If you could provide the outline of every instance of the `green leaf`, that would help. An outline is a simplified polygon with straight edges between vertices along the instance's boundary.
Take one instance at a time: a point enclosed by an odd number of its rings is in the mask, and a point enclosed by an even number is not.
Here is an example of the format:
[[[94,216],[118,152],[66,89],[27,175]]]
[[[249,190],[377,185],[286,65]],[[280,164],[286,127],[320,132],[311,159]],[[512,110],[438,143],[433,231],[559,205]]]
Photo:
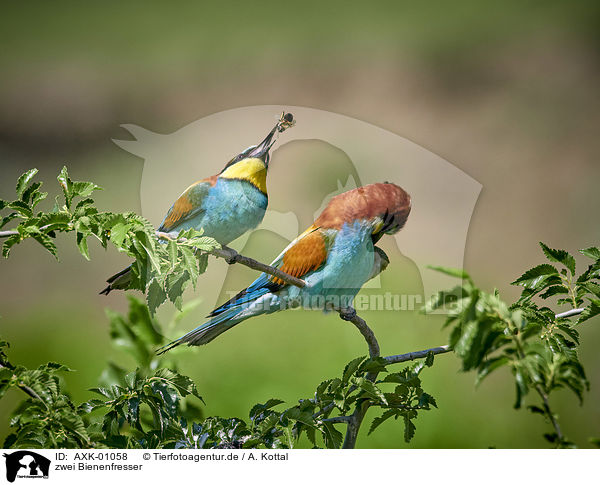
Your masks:
[[[336,429],[332,423],[328,422],[323,422],[323,431],[322,431],[325,441],[325,443],[328,449],[336,449],[340,448],[343,440],[343,436],[341,432]]]
[[[559,276],[558,270],[553,266],[549,264],[541,264],[527,271],[515,281],[510,284],[517,285],[530,289],[541,290],[543,287],[549,276]]]
[[[343,382],[348,382],[350,378],[359,368],[361,364],[367,357],[359,357],[354,359],[346,365],[344,369],[342,378]]]
[[[19,198],[21,197],[32,179],[38,172],[38,169],[34,168],[35,169],[31,169],[19,177],[16,187],[16,191]]]
[[[414,436],[416,429],[415,425],[409,417],[408,415],[404,415],[404,427],[405,425],[404,434],[404,439],[407,443],[411,441]]]
[[[146,297],[149,310],[152,315],[154,315],[158,307],[164,303],[167,298],[167,295],[162,285],[160,285],[156,279],[153,279],[147,290],[147,295]]]
[[[553,285],[555,286],[551,286],[542,294],[539,296],[543,299],[546,299],[552,296],[559,294],[568,294],[568,290],[569,289],[564,286],[560,285]]]
[[[91,182],[78,182],[73,182],[73,197],[77,196],[83,198],[85,198],[92,194],[96,190],[102,190],[102,188],[95,184]]]
[[[2,254],[4,258],[8,258],[9,256],[10,250],[14,245],[19,243],[21,240],[20,236],[17,234],[18,235],[14,235],[10,236],[2,241]]]
[[[370,372],[377,372],[375,373],[383,372],[387,372],[387,366],[389,364],[384,357],[378,357],[373,359],[368,359],[362,363],[360,367],[361,371]]]
[[[570,271],[572,275],[575,275],[576,263],[574,257],[566,251],[562,250],[552,249],[545,245],[544,243],[540,242],[542,249],[548,260],[555,262],[560,263],[567,267]]]
[[[577,320],[577,324],[581,323],[600,314],[600,299],[592,299],[589,304],[580,315]]]
[[[514,406],[515,409],[519,409],[521,406],[523,397],[527,394],[529,389],[528,387],[526,378],[520,366],[515,366],[514,369],[516,389],[516,398]]]
[[[166,368],[157,370],[152,379],[160,379],[167,383],[175,389],[181,397],[185,397],[189,395],[192,395],[204,402],[197,389],[193,381],[189,377],[185,376]]]
[[[73,183],[69,177],[67,168],[64,166],[61,171],[57,178],[58,181],[62,189],[65,200],[66,209],[70,209],[73,196]]]
[[[119,222],[110,227],[110,238],[113,244],[118,247],[122,247],[125,239],[128,233],[131,229],[131,224],[126,224],[122,222]]]
[[[205,273],[206,270],[208,265],[208,253],[203,253],[198,255],[197,254],[198,264],[198,273],[201,274]]]
[[[285,402],[279,399],[275,399],[271,398],[266,403],[262,404],[257,404],[252,407],[249,413],[249,418],[254,421],[259,415],[265,411]]]
[[[37,241],[45,248],[58,260],[58,255],[56,246],[53,241],[51,237],[45,234],[41,233],[31,236]]]
[[[389,410],[386,410],[382,415],[377,417],[373,420],[369,429],[368,434],[369,435],[378,427],[384,422],[393,416],[397,416],[399,411],[392,409]]]
[[[14,219],[18,217],[18,214],[14,212],[13,212],[5,216],[0,219],[0,228],[2,228],[9,222]]]
[[[192,250],[189,248],[182,246],[180,246],[182,257],[182,268],[186,270],[189,274],[194,289],[196,289],[196,283],[199,275],[198,262]]]
[[[486,360],[479,368],[476,380],[476,385],[478,385],[490,374],[495,370],[509,363],[510,359],[506,356],[501,356]]]
[[[600,249],[596,247],[590,247],[590,248],[579,250],[580,253],[587,257],[592,258],[590,259],[600,260]]]
[[[387,400],[384,394],[374,383],[367,379],[363,378],[356,378],[355,384],[361,389],[370,397],[383,403],[383,405],[388,405]]]
[[[90,259],[87,241],[87,237],[82,233],[77,231],[76,235],[76,239],[77,245],[81,254],[89,261]]]
[[[596,297],[596,298],[600,298],[600,285],[594,282],[590,281],[586,282],[578,285],[579,287],[584,289],[586,292]]]
[[[427,265],[428,268],[441,273],[464,280],[469,280],[471,279],[468,273],[463,270],[459,269],[440,266],[435,266]]]
[[[29,205],[22,201],[18,200],[9,203],[7,207],[19,213],[22,216],[28,218],[33,217],[33,213]]]
[[[32,196],[31,202],[31,207],[34,208],[43,200],[48,196],[48,192],[35,192]]]
[[[20,196],[21,200],[27,204],[29,204],[31,200],[38,196],[39,189],[42,185],[42,182],[38,182],[31,184]]]
[[[186,287],[189,283],[189,273],[185,271],[182,273],[170,273],[166,279],[166,289],[169,300],[174,304],[176,308],[180,311],[182,310],[183,294]]]
[[[289,419],[294,420],[303,424],[310,427],[315,427],[315,422],[313,418],[311,413],[305,411],[301,411],[297,406],[292,408],[288,409],[281,414]]]
[[[169,256],[169,260],[172,271],[174,269],[177,263],[178,259],[178,250],[177,243],[173,240],[169,240],[167,244],[167,248]]]

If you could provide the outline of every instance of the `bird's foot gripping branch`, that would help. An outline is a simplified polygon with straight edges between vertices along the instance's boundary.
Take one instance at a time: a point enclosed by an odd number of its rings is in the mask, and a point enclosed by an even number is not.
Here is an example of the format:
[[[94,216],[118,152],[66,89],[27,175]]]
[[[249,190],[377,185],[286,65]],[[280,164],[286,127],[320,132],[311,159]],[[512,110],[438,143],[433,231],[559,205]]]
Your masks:
[[[436,399],[422,389],[423,371],[434,364],[434,356],[451,352],[460,359],[463,371],[475,371],[478,383],[494,371],[505,367],[515,378],[517,408],[527,401],[529,410],[544,417],[550,426],[545,438],[556,447],[572,446],[550,402],[555,390],[568,387],[581,400],[590,385],[578,356],[580,325],[600,313],[600,250],[594,247],[581,251],[592,263],[577,275],[574,258],[564,251],[541,247],[549,262],[530,269],[513,283],[524,287],[520,300],[509,306],[496,293],[487,293],[478,288],[465,272],[437,267],[462,281],[454,290],[442,292],[428,304],[429,311],[443,307],[449,312],[446,323],[451,329],[449,345],[408,353],[381,357],[378,340],[366,322],[350,308],[339,309],[340,315],[357,327],[367,344],[369,355],[348,362],[340,376],[322,381],[311,396],[288,408],[277,398],[253,406],[247,419],[202,416],[200,394],[191,379],[177,372],[177,351],[160,358],[154,350],[168,343],[152,312],[168,298],[181,310],[183,289],[204,271],[209,254],[270,274],[293,286],[303,287],[304,281],[239,254],[192,230],[160,243],[154,229],[146,220],[132,213],[119,214],[99,211],[90,196],[99,188],[90,182],[72,182],[64,168],[59,177],[63,195],[49,212],[35,212],[47,194],[40,191],[41,183],[32,183],[36,170],[28,171],[17,182],[17,198],[12,201],[0,200],[2,253],[7,258],[13,246],[32,238],[57,257],[54,239],[58,233],[72,233],[81,254],[89,259],[88,238],[97,239],[103,248],[110,244],[134,258],[132,286],[146,292],[146,303],[129,296],[129,315],[109,312],[112,342],[135,358],[135,370],[130,371],[110,362],[99,384],[92,390],[98,397],[79,404],[73,402],[57,375],[70,369],[52,362],[31,370],[8,362],[6,342],[0,342],[0,399],[9,389],[18,389],[26,398],[13,413],[11,434],[5,440],[4,447],[186,447],[197,448],[318,446],[331,448],[354,447],[368,411],[372,416],[369,434],[391,418],[401,421],[404,439],[409,442],[415,433],[415,419],[419,413],[436,407]],[[558,314],[548,306],[550,302],[569,309]],[[419,363],[397,368],[399,364],[418,359]]]

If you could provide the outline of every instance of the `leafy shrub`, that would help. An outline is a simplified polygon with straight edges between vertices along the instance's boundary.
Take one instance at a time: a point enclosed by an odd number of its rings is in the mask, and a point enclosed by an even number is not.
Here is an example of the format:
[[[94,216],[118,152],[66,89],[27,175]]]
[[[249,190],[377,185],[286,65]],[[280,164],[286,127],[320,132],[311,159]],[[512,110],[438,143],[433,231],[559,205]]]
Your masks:
[[[63,193],[50,212],[36,212],[38,204],[47,197],[39,182],[32,182],[37,170],[31,170],[18,179],[15,201],[0,200],[0,210],[7,213],[0,221],[0,230],[12,221],[18,222],[14,229],[1,231],[3,257],[8,257],[12,248],[27,239],[34,239],[58,259],[54,238],[60,233],[74,233],[76,244],[83,256],[89,259],[88,238],[95,237],[105,249],[110,244],[134,259],[132,288],[146,293],[146,302],[130,296],[128,315],[107,311],[113,345],[129,353],[136,361],[136,370],[127,370],[109,361],[96,387],[90,389],[97,397],[79,404],[72,402],[58,375],[71,369],[52,361],[33,370],[8,362],[8,343],[0,340],[0,399],[10,389],[19,389],[27,395],[14,412],[10,424],[12,431],[3,446],[18,448],[46,447],[191,448],[292,448],[304,433],[314,447],[353,447],[367,409],[375,408],[379,411],[370,424],[369,434],[390,418],[401,421],[407,443],[415,435],[415,421],[419,413],[437,407],[435,398],[422,389],[421,373],[434,364],[434,355],[452,351],[461,360],[463,371],[475,371],[477,384],[499,368],[509,368],[515,380],[517,409],[533,390],[538,400],[527,409],[546,418],[553,429],[544,436],[555,447],[574,447],[562,432],[557,417],[550,407],[550,395],[559,388],[569,388],[581,402],[590,385],[578,356],[579,337],[578,326],[600,313],[600,249],[592,248],[580,251],[593,262],[577,277],[574,257],[566,252],[541,245],[548,262],[528,270],[512,284],[524,287],[520,299],[510,306],[496,292],[484,293],[463,270],[433,268],[461,279],[461,285],[440,293],[425,306],[428,311],[444,308],[449,311],[445,325],[452,328],[448,346],[397,356],[381,357],[367,337],[371,356],[359,357],[346,364],[340,376],[325,380],[317,386],[314,395],[282,410],[284,402],[273,398],[252,407],[247,418],[204,417],[200,405],[203,400],[192,379],[177,372],[177,350],[159,358],[154,351],[168,342],[153,314],[168,298],[183,314],[189,309],[182,301],[183,290],[206,270],[209,255],[220,246],[212,239],[192,230],[181,232],[176,240],[158,241],[153,227],[137,214],[100,212],[90,196],[101,188],[90,182],[73,182],[64,167],[58,178]],[[557,316],[549,306],[540,306],[540,300],[571,308]],[[413,359],[423,360],[397,370],[392,367]],[[346,436],[340,431],[339,426],[346,426]]]

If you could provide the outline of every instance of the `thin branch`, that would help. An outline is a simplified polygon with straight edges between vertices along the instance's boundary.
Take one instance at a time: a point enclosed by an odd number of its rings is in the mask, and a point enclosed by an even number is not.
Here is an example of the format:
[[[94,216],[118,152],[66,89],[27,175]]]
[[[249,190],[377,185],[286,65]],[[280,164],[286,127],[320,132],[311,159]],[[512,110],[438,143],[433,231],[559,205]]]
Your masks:
[[[15,235],[19,235],[19,232],[15,230],[7,230],[5,231],[0,231],[0,238],[10,237],[11,236]],[[50,224],[46,224],[48,225],[41,226],[39,229],[40,232],[42,232],[46,229],[47,229],[52,225]]]
[[[443,345],[445,346],[441,346],[419,351],[411,352],[403,354],[389,356],[384,358],[387,362],[391,364],[404,362],[427,357],[430,352],[436,355],[453,351],[448,345]]]
[[[367,343],[369,350],[369,354],[372,359],[379,357],[380,353],[380,348],[375,335],[366,322],[357,315],[356,311],[352,308],[342,308],[337,310],[343,320],[349,321],[355,325]],[[346,420],[347,428],[345,438],[342,447],[345,449],[353,449],[355,446],[359,430],[365,415],[370,405],[368,399],[357,403],[354,413]],[[378,372],[373,371],[367,373],[366,378],[372,382],[376,379]]]
[[[341,318],[354,324],[366,341],[369,349],[369,354],[372,359],[380,356],[380,348],[378,342],[374,333],[363,319],[357,315],[356,311],[352,308],[344,308],[342,309],[337,309]]]
[[[260,262],[251,258],[242,255],[233,249],[223,245],[220,249],[215,249],[209,252],[214,256],[223,259],[229,264],[240,264],[255,270],[260,271],[272,275],[286,283],[301,288],[307,285],[304,280],[295,277],[278,269]],[[174,240],[169,233],[158,231],[156,231],[156,234],[159,239],[165,239]],[[186,238],[181,238],[176,241],[186,242]]]
[[[555,416],[550,407],[548,396],[540,384],[536,384],[535,389],[542,399],[544,407],[544,410],[551,423],[555,430],[558,440],[559,445],[564,441],[564,437],[559,424]]]
[[[307,285],[304,280],[297,278],[274,267],[270,266],[248,257],[242,255],[233,249],[226,246],[224,246],[220,249],[216,249],[210,252],[216,257],[221,258],[230,264],[234,264],[238,263],[252,269],[272,275],[290,285],[302,288]]]
[[[326,422],[327,422],[335,424],[340,423],[348,423],[353,419],[352,416],[334,416],[336,417],[326,418],[321,421]]]
[[[563,318],[567,318],[572,316],[581,314],[584,310],[583,308],[577,308],[558,314],[555,315],[555,319]]]

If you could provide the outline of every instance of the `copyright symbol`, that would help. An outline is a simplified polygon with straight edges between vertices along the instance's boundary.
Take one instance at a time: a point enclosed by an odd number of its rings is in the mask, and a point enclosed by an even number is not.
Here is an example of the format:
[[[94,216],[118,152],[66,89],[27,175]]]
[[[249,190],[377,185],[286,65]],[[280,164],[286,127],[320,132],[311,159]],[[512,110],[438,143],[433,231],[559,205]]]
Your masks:
[[[143,459],[146,460],[150,460],[151,458],[151,457],[150,453],[144,453],[143,455]]]

